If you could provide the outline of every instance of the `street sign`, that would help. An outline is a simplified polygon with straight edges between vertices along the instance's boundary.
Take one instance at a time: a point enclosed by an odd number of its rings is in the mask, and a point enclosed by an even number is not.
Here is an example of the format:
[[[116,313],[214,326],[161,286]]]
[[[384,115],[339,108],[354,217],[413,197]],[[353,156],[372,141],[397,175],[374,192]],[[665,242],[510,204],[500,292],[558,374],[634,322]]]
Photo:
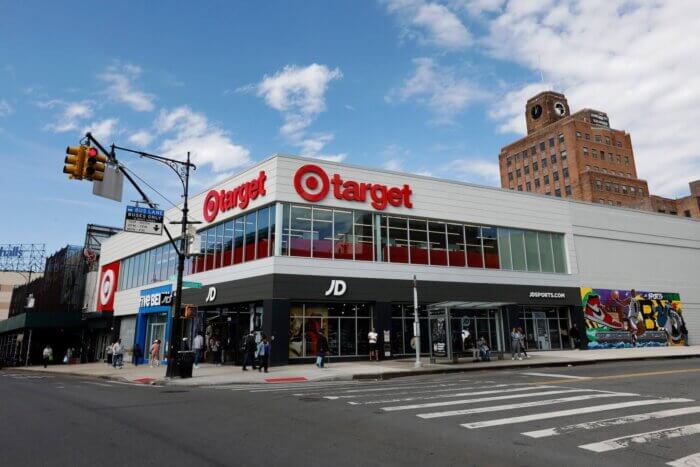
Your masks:
[[[99,196],[119,202],[123,201],[122,200],[123,186],[124,176],[122,172],[111,166],[106,166],[104,172],[104,179],[101,181],[93,181],[93,195]]]
[[[127,206],[126,214],[125,218],[124,231],[128,232],[149,234],[156,235],[162,235],[163,225],[164,211],[156,209],[133,206]]]
[[[187,281],[183,281],[183,283],[182,283],[184,288],[202,288],[202,284],[201,282]]]

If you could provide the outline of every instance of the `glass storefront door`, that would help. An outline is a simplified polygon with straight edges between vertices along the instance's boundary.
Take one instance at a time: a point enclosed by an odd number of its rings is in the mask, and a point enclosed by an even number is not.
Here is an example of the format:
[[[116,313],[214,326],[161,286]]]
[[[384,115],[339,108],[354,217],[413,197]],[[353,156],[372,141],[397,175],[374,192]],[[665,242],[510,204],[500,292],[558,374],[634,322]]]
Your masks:
[[[569,307],[523,307],[520,316],[520,322],[515,325],[521,326],[526,336],[526,348],[529,350],[547,350],[572,349],[572,342],[569,338],[568,332],[571,327],[571,315]]]
[[[533,312],[533,324],[534,336],[538,351],[539,350],[551,350],[551,345],[549,333],[549,328],[546,314],[543,312]]]
[[[150,349],[153,342],[158,338],[161,342],[159,360],[163,360],[165,353],[165,335],[167,319],[167,313],[153,313],[148,316],[148,320],[146,326],[146,342],[145,340],[146,354],[147,358],[150,358]]]

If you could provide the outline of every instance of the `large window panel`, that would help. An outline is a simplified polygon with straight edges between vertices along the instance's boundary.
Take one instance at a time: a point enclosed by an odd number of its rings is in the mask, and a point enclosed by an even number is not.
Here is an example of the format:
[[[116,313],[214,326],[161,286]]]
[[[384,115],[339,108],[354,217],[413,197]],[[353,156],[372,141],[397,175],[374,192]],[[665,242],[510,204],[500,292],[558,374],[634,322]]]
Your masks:
[[[334,257],[337,259],[342,259],[349,260],[353,259],[353,245],[354,241],[353,232],[353,211],[335,210],[334,213]]]
[[[268,256],[273,256],[275,253],[275,244],[276,238],[275,234],[276,218],[276,206],[272,204],[269,208],[269,235]]]
[[[498,228],[498,243],[501,269],[509,270],[513,268],[512,263],[510,243],[510,234],[508,229],[502,228]]]
[[[216,234],[214,247],[213,252],[214,256],[213,267],[215,269],[222,267],[222,262],[224,239],[224,224],[222,223],[217,225],[215,230]]]
[[[269,255],[270,245],[269,237],[270,229],[269,227],[270,223],[269,219],[270,215],[270,209],[266,208],[258,210],[257,227],[257,259],[265,258]]]
[[[234,236],[233,243],[234,247],[233,254],[233,263],[236,264],[243,262],[244,252],[245,223],[244,216],[240,216],[234,220]]]
[[[439,222],[432,222],[428,222],[428,228],[430,255],[430,265],[436,265],[445,266],[448,264],[447,257],[447,245],[446,228],[445,223]]]
[[[467,225],[465,228],[467,247],[467,263],[469,267],[483,267],[483,256],[481,240],[481,227]]]
[[[466,243],[464,237],[464,227],[460,224],[452,224],[448,223],[447,226],[448,253],[449,265],[455,267],[462,267],[466,266]]]
[[[554,263],[552,247],[552,241],[550,233],[538,232],[538,236],[540,255],[540,259],[542,272],[554,272]]]
[[[407,226],[407,218],[396,217],[388,216],[388,231],[389,236],[388,240],[389,244],[389,261],[393,263],[409,263],[408,233]]]
[[[374,224],[373,220],[374,216],[371,212],[366,212],[354,211],[354,236],[355,260],[374,261]]]
[[[409,219],[409,233],[410,255],[410,260],[412,264],[429,264],[428,254],[429,256],[427,232],[427,223],[425,220]]]
[[[222,266],[225,267],[232,265],[233,244],[234,220],[230,220],[225,222],[223,228],[224,229],[223,236]]]
[[[554,254],[554,258],[555,272],[560,273],[566,273],[567,269],[566,252],[564,243],[565,239],[564,235],[560,234],[552,234],[552,242]]]
[[[314,207],[312,210],[313,221],[312,225],[313,231],[312,235],[313,241],[312,251],[313,257],[320,258],[332,258],[333,248],[333,211],[330,209],[318,208]]]
[[[497,229],[493,227],[482,227],[481,231],[482,233],[482,238],[484,253],[485,267],[488,268],[496,269],[500,268],[497,233]]]
[[[169,255],[168,266],[168,270],[164,280],[166,280],[170,277],[176,274],[177,268],[177,256],[176,252],[170,243],[168,246]]]
[[[527,270],[525,254],[525,239],[524,232],[521,230],[512,229],[510,232],[510,240],[512,256],[512,265],[514,270],[521,271]]]
[[[289,255],[290,251],[289,249],[290,227],[290,213],[291,205],[282,204],[283,213],[282,218],[283,223],[282,228],[281,250],[281,254],[285,256]]]
[[[171,248],[169,244],[163,246],[163,255],[159,280],[166,280],[168,276],[168,269],[170,254],[170,250]]]
[[[537,272],[541,270],[539,257],[539,253],[538,238],[537,232],[531,231],[526,231],[525,234],[526,258],[528,271]]]
[[[255,260],[256,238],[257,212],[253,211],[245,215],[245,233],[244,262]]]
[[[212,270],[214,266],[214,254],[216,239],[216,234],[215,227],[207,228],[206,235],[207,241],[205,265],[205,270]]]
[[[292,205],[291,210],[290,235],[290,253],[292,256],[311,257],[311,207]]]
[[[356,319],[354,318],[341,318],[340,320],[340,355],[357,355],[356,334]],[[363,340],[367,340],[367,334],[366,333]]]

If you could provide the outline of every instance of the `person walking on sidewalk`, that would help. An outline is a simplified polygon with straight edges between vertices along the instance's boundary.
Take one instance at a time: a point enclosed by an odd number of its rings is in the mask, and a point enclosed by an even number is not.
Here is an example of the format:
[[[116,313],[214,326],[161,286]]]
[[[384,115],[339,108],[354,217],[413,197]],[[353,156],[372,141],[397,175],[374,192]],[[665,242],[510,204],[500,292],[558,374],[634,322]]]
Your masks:
[[[518,332],[518,328],[512,328],[511,337],[512,360],[516,360],[516,354],[518,360],[522,360],[521,351],[521,342],[520,333]]]
[[[160,366],[160,340],[156,338],[153,342],[150,348],[150,367]]]
[[[44,367],[45,368],[47,368],[48,363],[52,361],[53,359],[53,352],[52,347],[48,344],[47,344],[42,353],[42,359]]]
[[[242,370],[247,372],[247,366],[249,362],[254,370],[256,369],[255,360],[254,360],[257,347],[255,340],[255,337],[252,331],[249,331],[248,335],[244,338],[243,349],[244,353]]]
[[[518,331],[520,338],[520,348],[523,355],[525,359],[529,358],[529,357],[526,350],[526,337],[524,332],[522,328],[520,327],[519,326]]]
[[[379,361],[378,339],[378,335],[374,327],[368,334],[369,350],[369,360],[372,361],[374,355],[376,361]]]
[[[221,366],[221,362],[220,341],[218,336],[214,335],[209,342],[209,346],[212,353],[213,359],[213,363],[218,366]]]
[[[325,331],[322,327],[319,331],[317,345],[317,353],[316,366],[320,368],[324,368],[324,362],[326,353],[329,351],[329,346],[328,341],[325,335]]]
[[[262,373],[263,367],[266,374],[268,371],[270,352],[270,344],[266,335],[263,333],[261,341],[257,346],[258,362],[258,371]]]
[[[116,367],[123,368],[123,358],[124,348],[121,342],[121,339],[118,339],[113,348],[113,367],[116,368]]]
[[[573,340],[575,350],[576,349],[578,349],[581,341],[580,334],[578,327],[576,323],[574,323],[569,331],[569,335],[572,340]]]
[[[193,349],[195,353],[194,368],[198,368],[199,363],[202,359],[202,354],[204,345],[204,341],[203,337],[199,331],[193,341]]]

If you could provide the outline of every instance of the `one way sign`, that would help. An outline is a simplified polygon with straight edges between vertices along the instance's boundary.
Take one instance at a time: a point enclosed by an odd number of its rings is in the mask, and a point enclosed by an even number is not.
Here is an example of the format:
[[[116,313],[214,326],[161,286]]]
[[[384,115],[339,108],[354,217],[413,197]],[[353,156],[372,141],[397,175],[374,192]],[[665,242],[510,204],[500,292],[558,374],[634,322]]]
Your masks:
[[[156,235],[162,235],[164,214],[163,210],[154,209],[134,206],[127,206],[126,214],[125,218],[124,231],[128,232],[149,234]]]

